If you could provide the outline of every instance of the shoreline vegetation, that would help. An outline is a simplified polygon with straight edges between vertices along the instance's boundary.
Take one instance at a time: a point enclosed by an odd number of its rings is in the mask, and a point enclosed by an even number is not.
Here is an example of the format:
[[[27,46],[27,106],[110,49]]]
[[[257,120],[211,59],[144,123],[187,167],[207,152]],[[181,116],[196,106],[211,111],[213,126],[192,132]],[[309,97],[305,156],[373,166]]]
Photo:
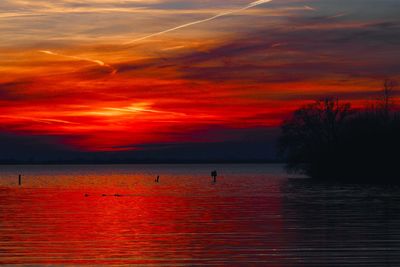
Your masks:
[[[289,173],[301,174],[315,179],[345,182],[372,183],[400,183],[400,178],[400,113],[397,108],[394,97],[396,82],[391,80],[385,80],[381,96],[372,103],[361,109],[353,109],[349,103],[341,103],[338,98],[329,97],[301,107],[293,113],[291,117],[283,122],[281,128],[282,132],[278,142],[278,154],[286,160],[286,168]]]

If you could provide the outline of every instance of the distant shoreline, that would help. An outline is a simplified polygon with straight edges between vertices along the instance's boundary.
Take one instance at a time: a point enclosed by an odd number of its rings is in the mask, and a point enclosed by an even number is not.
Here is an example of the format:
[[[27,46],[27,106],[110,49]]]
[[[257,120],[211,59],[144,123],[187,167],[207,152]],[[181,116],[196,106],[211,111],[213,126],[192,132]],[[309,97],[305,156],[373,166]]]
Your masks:
[[[285,164],[281,161],[274,161],[269,161],[142,161],[128,162],[96,161],[64,161],[56,162],[51,161],[51,162],[47,161],[29,162],[0,162],[0,166],[13,165],[138,165],[143,164],[147,165],[158,164],[177,164],[181,165],[192,164]]]

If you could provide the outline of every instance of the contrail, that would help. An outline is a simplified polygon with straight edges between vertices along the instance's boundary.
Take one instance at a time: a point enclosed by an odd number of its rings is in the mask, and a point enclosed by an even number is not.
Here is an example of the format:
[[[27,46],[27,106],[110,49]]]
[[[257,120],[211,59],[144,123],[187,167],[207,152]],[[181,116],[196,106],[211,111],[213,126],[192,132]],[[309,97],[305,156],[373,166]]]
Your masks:
[[[317,11],[317,9],[313,7],[306,5],[304,5],[304,9],[312,11]]]
[[[127,45],[144,40],[151,38],[155,36],[162,35],[166,33],[178,30],[184,28],[192,26],[198,24],[214,20],[214,19],[236,13],[255,7],[259,5],[267,3],[273,1],[271,0],[260,0],[251,3],[239,9],[229,11],[221,13],[205,19],[195,21],[188,23],[172,28],[159,32],[152,34],[124,43],[123,45]]]
[[[74,56],[65,55],[50,51],[46,50],[41,50],[38,52],[44,53],[49,55],[65,57],[65,58],[69,58],[73,59],[86,61],[94,63],[99,65],[100,66],[104,66],[109,67],[109,65],[104,63],[103,61],[97,60],[93,60],[91,59]]]
[[[41,50],[38,52],[50,55],[62,57],[69,58],[77,60],[86,61],[94,63],[100,66],[109,68],[112,70],[112,74],[113,74],[117,71],[112,66],[103,62],[103,61],[86,58],[75,56],[73,56],[61,54],[47,50]]]
[[[125,43],[122,45],[127,45],[147,39],[170,32],[202,23],[206,22],[211,21],[218,18],[243,11],[257,6],[263,4],[273,1],[274,0],[260,0],[258,1],[254,1],[243,7],[238,9],[220,13],[211,17],[204,19],[195,21],[188,23],[172,28],[159,32],[142,37]],[[102,61],[93,59],[75,56],[66,55],[47,50],[41,50],[38,52],[50,55],[68,58],[78,60],[86,61],[94,63],[100,66],[110,68],[112,71],[112,75],[116,73],[118,70]]]
[[[328,19],[332,19],[342,17],[348,15],[348,13],[344,12],[345,13],[341,13],[328,17],[326,18]]]

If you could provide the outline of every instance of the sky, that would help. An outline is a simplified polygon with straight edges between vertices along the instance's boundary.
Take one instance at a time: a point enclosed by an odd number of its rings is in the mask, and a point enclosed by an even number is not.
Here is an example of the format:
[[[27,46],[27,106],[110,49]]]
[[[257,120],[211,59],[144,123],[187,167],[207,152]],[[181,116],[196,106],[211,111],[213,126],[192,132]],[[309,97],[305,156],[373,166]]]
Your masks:
[[[248,144],[252,144],[245,154],[262,154],[277,135],[280,123],[295,109],[303,104],[325,96],[338,96],[356,106],[375,99],[385,78],[399,79],[400,63],[400,0],[266,0],[262,1],[228,0],[217,1],[203,0],[34,0],[1,0],[0,8],[0,143],[7,146],[0,154],[0,158],[11,158],[42,150],[61,154],[67,151],[120,153],[145,151],[167,147],[171,149],[209,146],[208,155],[216,145],[244,147]]]

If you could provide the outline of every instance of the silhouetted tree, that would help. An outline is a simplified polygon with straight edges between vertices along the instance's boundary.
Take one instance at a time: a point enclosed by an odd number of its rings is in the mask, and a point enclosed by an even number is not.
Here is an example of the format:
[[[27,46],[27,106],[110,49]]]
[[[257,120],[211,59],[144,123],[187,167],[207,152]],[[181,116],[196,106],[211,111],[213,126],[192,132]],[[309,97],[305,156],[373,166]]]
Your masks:
[[[350,103],[340,104],[338,99],[326,98],[325,100],[306,105],[294,112],[292,117],[284,122],[282,126],[282,135],[279,141],[279,150],[281,154],[286,156],[288,163],[287,168],[289,172],[298,172],[309,175],[312,175],[314,171],[313,165],[311,163],[317,160],[316,156],[320,156],[318,152],[321,148],[327,149],[328,151],[332,150],[338,141],[338,137],[345,120],[351,114]]]
[[[392,95],[396,85],[396,82],[392,80],[388,79],[385,79],[384,83],[382,101],[382,108],[386,116],[388,116],[392,108],[393,104],[393,97]]]
[[[394,82],[385,81],[382,96],[373,109],[368,109],[356,112],[352,110],[349,103],[340,104],[337,99],[329,98],[306,105],[295,111],[290,119],[284,121],[281,128],[282,134],[279,140],[279,153],[284,156],[287,161],[287,168],[289,172],[301,173],[315,178],[354,181],[371,181],[375,180],[390,181],[400,176],[397,166],[399,160],[398,153],[400,153],[400,115],[392,109],[394,101],[392,95],[395,86]]]

